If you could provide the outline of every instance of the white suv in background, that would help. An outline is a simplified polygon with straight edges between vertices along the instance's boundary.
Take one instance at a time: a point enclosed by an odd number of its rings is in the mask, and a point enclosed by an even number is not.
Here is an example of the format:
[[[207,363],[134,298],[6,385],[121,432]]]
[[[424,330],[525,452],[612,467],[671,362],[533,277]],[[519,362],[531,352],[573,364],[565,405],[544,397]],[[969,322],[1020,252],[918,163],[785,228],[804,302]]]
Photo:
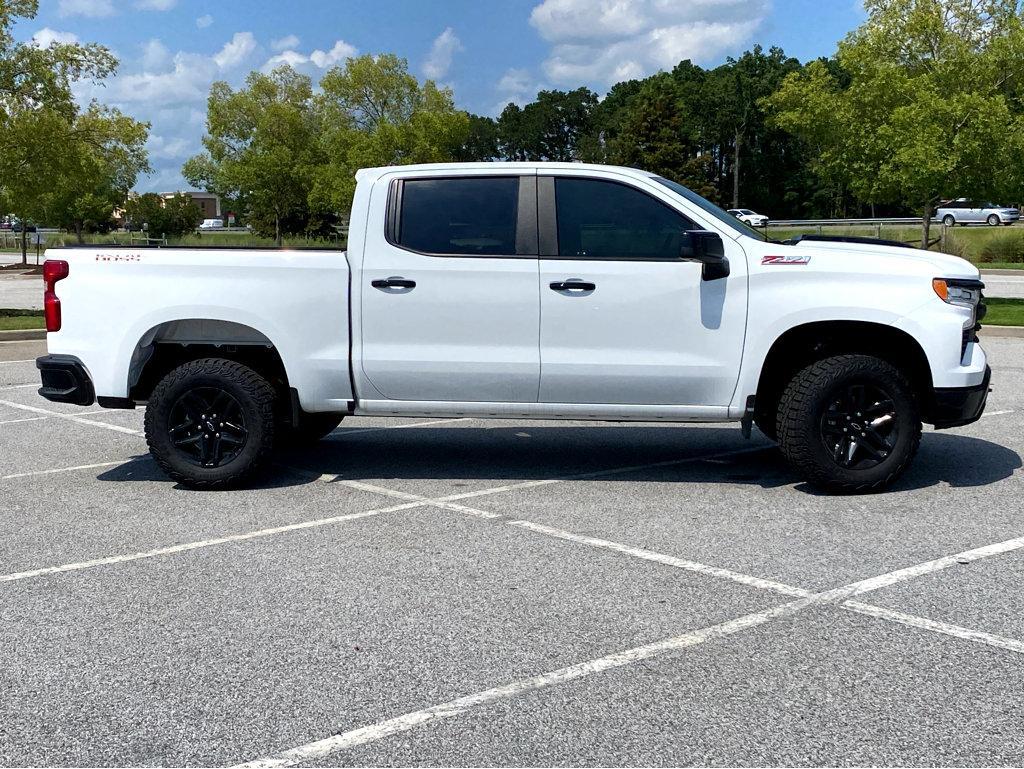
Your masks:
[[[1020,211],[1016,208],[1001,206],[990,202],[974,201],[962,198],[941,204],[936,211],[935,219],[947,226],[974,224],[987,224],[991,226],[1006,225],[1012,225],[1020,219]]]
[[[199,226],[199,230],[220,229],[224,229],[224,223],[223,219],[217,218],[212,218],[210,219],[205,219]]]
[[[764,227],[768,225],[769,221],[769,217],[757,213],[749,209],[731,209],[727,212],[741,221],[753,227]]]

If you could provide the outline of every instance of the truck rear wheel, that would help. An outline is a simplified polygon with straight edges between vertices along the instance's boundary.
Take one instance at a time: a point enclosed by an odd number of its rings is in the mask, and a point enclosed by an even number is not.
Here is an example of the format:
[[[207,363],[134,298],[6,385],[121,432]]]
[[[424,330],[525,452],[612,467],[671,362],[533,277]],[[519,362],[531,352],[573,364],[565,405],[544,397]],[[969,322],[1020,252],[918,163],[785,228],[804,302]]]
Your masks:
[[[209,358],[189,362],[171,371],[155,387],[149,400],[145,418],[145,432],[151,453],[161,468],[173,479],[193,488],[218,489],[241,485],[261,469],[269,458],[274,442],[274,413],[275,391],[265,379],[247,366],[225,359]]]
[[[922,426],[919,408],[909,382],[894,366],[880,359],[864,355],[841,355],[821,360],[802,369],[786,387],[780,401],[776,428],[781,449],[792,466],[813,484],[834,491],[857,493],[879,490],[894,482],[908,467],[919,447]]]

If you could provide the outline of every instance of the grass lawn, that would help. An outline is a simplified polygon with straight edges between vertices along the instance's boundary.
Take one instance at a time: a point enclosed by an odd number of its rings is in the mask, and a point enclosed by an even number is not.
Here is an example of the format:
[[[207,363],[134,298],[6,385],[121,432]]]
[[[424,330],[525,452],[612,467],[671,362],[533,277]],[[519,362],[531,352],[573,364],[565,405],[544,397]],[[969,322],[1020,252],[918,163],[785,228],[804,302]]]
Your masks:
[[[984,326],[996,325],[1011,326],[1024,326],[1024,299],[1016,298],[986,298],[985,303],[989,309],[983,321]]]
[[[45,322],[42,311],[28,310],[0,309],[0,331],[9,330],[17,330],[40,329],[45,328]]]

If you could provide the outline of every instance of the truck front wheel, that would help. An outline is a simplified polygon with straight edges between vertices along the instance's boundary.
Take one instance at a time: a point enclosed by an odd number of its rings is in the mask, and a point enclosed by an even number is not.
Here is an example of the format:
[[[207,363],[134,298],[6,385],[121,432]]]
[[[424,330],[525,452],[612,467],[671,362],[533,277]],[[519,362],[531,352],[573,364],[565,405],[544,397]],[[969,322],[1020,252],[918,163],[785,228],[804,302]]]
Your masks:
[[[919,408],[912,387],[904,375],[889,363],[868,355],[840,355],[818,361],[801,370],[786,387],[780,401],[776,428],[781,449],[792,466],[813,484],[834,491],[857,493],[882,489],[896,480],[910,464],[919,446],[922,426]]]
[[[251,478],[265,465],[273,448],[275,390],[265,379],[247,366],[225,359],[209,358],[189,362],[173,370],[160,381],[150,396],[145,418],[145,433],[151,453],[161,468],[173,479],[193,488],[218,489],[238,486]]]

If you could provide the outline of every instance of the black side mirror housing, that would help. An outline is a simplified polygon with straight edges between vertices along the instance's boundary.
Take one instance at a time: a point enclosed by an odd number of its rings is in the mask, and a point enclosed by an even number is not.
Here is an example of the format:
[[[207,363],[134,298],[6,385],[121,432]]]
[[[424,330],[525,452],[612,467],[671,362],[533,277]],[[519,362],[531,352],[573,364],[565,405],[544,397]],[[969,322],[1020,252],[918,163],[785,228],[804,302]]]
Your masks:
[[[730,265],[724,254],[724,244],[720,236],[716,233],[703,230],[691,230],[683,233],[683,240],[680,250],[680,260],[698,262],[702,264],[702,279],[707,281],[725,278],[730,275]]]

